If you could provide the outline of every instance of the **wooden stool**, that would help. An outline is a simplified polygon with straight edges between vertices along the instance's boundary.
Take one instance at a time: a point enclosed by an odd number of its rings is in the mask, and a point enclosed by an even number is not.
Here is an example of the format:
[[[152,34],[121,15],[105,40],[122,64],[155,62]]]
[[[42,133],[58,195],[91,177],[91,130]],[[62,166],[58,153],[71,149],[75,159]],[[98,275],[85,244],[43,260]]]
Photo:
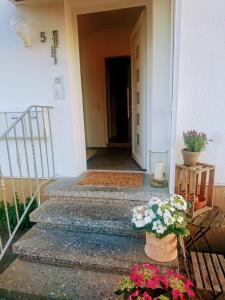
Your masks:
[[[213,205],[214,176],[215,172],[215,166],[199,163],[194,167],[188,167],[184,165],[176,165],[176,170],[175,193],[183,196],[186,200],[191,202],[192,206],[190,213],[190,217],[194,217],[208,210],[212,209]]]

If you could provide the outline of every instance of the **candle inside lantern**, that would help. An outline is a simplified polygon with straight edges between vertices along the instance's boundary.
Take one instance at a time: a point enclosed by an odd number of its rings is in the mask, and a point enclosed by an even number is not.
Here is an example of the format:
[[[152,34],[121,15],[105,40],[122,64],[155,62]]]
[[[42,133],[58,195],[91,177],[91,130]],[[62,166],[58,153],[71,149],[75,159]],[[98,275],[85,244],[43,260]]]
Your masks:
[[[161,161],[157,161],[155,165],[154,175],[154,179],[159,180],[163,180],[164,171],[165,167],[164,162]]]

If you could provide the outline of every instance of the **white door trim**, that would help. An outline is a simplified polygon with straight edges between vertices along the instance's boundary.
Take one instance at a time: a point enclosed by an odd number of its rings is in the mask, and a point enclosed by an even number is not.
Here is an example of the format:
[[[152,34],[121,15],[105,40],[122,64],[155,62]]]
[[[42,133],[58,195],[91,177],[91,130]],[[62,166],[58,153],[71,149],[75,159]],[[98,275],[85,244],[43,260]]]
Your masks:
[[[131,35],[131,64],[132,72],[131,70],[132,77],[131,81],[132,91],[132,155],[135,161],[139,164],[142,169],[146,170],[146,166],[147,146],[146,148],[147,143],[146,139],[147,123],[146,121],[147,117],[146,111],[147,103],[147,95],[146,91],[147,75],[146,65],[147,59],[147,37],[146,28],[147,24],[146,19],[146,10],[144,10],[138,20],[135,26]],[[140,43],[141,45],[141,49],[140,54],[141,58],[138,58],[141,60],[140,65],[141,73],[143,73],[140,79],[140,91],[144,100],[141,106],[141,112],[140,116],[141,122],[143,121],[141,132],[140,132],[142,147],[144,147],[144,153],[141,153],[141,155],[137,155],[134,150],[135,148],[137,137],[136,138],[137,132],[136,128],[137,116],[136,118],[137,111],[136,94],[136,90],[134,90],[135,81],[134,78],[134,72],[137,71],[133,69],[136,59],[133,47],[133,40],[141,27],[141,39]]]
[[[170,147],[170,183],[169,190],[171,194],[175,192],[175,176],[176,154],[176,141],[177,119],[177,110],[178,92],[179,70],[180,46],[180,34],[181,14],[181,10],[182,0],[172,0],[171,14],[172,14],[171,28],[172,34],[172,42],[171,69],[171,114]]]

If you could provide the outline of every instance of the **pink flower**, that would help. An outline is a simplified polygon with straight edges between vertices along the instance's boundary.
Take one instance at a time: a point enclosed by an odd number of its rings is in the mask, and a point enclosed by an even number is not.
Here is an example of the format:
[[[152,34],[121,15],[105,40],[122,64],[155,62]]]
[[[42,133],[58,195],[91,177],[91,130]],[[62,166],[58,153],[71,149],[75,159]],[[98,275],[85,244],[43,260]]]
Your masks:
[[[187,279],[185,283],[185,286],[187,289],[191,287],[192,286],[194,286],[193,282],[189,279]]]
[[[176,289],[172,291],[173,299],[177,300],[178,299],[180,294],[179,292],[180,291]]]
[[[152,300],[153,298],[145,291],[143,295],[144,297],[144,299],[148,300]]]
[[[186,279],[186,276],[184,275],[185,274],[180,273],[176,274],[176,277],[180,279]]]
[[[146,287],[148,288],[155,289],[156,285],[157,284],[153,281],[155,280],[150,280],[152,279],[146,281]]]
[[[139,295],[139,291],[137,290],[130,295],[133,297],[137,297]]]
[[[143,276],[142,274],[132,273],[130,276],[131,281],[135,283],[136,286],[140,287],[143,283]]]
[[[167,277],[168,276],[163,275],[162,277],[161,275],[161,281],[162,283],[165,287],[166,288],[170,287],[169,286],[169,281]]]
[[[170,269],[165,273],[168,275],[170,275],[174,277],[177,276],[177,273],[174,271]]]
[[[189,297],[192,298],[196,297],[195,296],[195,292],[193,290],[189,289],[187,292]]]

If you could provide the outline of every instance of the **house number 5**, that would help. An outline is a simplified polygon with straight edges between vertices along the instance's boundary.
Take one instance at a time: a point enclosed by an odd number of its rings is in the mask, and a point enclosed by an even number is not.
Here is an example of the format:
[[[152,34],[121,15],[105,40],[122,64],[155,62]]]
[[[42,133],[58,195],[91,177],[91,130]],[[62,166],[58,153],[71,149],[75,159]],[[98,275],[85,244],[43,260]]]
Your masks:
[[[45,43],[47,39],[46,34],[45,32],[41,32],[40,35],[41,39],[41,43]]]

